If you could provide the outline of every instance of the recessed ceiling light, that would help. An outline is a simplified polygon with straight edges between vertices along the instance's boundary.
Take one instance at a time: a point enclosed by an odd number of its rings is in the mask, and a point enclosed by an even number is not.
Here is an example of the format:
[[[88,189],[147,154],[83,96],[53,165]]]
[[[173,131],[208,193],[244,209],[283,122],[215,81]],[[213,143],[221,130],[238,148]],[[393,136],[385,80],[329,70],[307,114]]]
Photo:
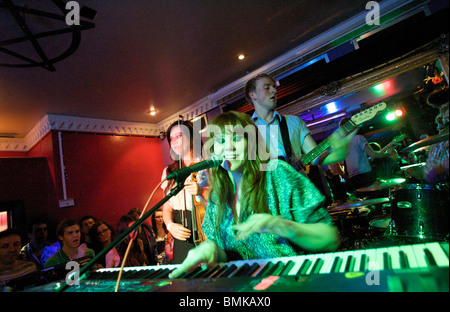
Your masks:
[[[151,116],[155,116],[157,112],[158,111],[154,108],[149,108],[151,109],[146,112],[146,113]]]
[[[244,60],[245,59],[245,55],[241,53],[241,54],[238,55],[238,59],[240,60]]]

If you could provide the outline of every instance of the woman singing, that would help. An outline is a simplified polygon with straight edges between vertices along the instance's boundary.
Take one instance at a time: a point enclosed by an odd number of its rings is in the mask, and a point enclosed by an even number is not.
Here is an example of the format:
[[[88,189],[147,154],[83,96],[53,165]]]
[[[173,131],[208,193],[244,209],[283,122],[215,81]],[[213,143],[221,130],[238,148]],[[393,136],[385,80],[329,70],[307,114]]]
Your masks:
[[[309,179],[296,171],[286,162],[276,159],[270,160],[266,168],[259,156],[258,148],[266,148],[258,145],[258,130],[247,115],[235,112],[228,112],[217,116],[210,125],[221,131],[210,131],[210,140],[214,140],[211,152],[226,159],[220,167],[212,168],[209,179],[210,187],[207,208],[202,228],[207,238],[205,242],[189,252],[188,256],[179,268],[172,273],[171,278],[176,277],[202,263],[211,266],[219,262],[241,259],[259,259],[299,255],[305,250],[316,251],[333,251],[339,246],[338,230],[332,224],[331,218],[322,206],[325,201],[324,197]],[[254,135],[250,135],[241,129],[249,130],[253,129]]]

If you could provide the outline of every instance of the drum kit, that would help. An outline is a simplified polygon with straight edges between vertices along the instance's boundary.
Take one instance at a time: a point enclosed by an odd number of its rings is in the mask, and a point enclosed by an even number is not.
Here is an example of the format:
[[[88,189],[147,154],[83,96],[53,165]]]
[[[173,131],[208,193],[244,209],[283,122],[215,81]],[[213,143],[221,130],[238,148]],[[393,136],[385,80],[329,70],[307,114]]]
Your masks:
[[[357,190],[361,194],[387,194],[388,197],[370,198],[363,200],[357,199],[347,202],[343,205],[326,209],[341,232],[342,241],[341,250],[353,249],[361,249],[371,247],[378,247],[386,245],[438,241],[448,241],[449,235],[449,209],[448,205],[449,195],[448,184],[438,184],[434,185],[412,182],[404,178],[395,178],[397,179],[381,180],[373,184]],[[448,132],[444,135],[440,134],[417,142],[403,149],[401,153],[410,153],[429,145],[448,140]],[[400,169],[405,169],[412,166],[421,166],[425,164],[415,164]]]

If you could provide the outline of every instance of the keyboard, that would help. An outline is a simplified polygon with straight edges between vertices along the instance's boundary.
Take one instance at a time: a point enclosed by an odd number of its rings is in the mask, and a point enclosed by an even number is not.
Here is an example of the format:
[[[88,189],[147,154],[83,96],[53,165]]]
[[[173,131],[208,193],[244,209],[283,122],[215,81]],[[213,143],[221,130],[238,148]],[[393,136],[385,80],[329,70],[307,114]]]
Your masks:
[[[245,260],[233,261],[220,264],[212,268],[198,268],[176,279],[168,279],[168,275],[180,265],[169,265],[133,267],[124,268],[119,291],[182,291],[186,292],[217,291],[356,291],[448,291],[449,244],[440,242],[427,243],[326,253],[321,253],[271,259]],[[85,279],[80,281],[80,285],[67,287],[67,291],[93,291],[106,292],[113,291],[116,284],[119,268],[106,268],[94,271]],[[51,287],[46,289],[52,291]]]

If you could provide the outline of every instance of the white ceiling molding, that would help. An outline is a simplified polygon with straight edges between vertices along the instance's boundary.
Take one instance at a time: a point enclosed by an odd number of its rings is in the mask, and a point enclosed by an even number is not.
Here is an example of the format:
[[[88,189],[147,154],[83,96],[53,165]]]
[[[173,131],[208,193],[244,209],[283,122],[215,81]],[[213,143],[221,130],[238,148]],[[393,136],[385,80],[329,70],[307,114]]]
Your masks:
[[[190,120],[207,112],[220,105],[212,100],[208,96],[190,105],[181,111],[176,114],[174,114],[157,124],[158,128],[163,132],[174,122],[178,120],[181,115],[183,120]]]
[[[25,138],[0,138],[0,151],[12,151],[27,152],[46,135],[52,130],[104,134],[124,135],[135,136],[159,136],[160,131],[156,124],[98,119],[77,117],[52,114],[47,114],[42,118],[26,136]]]

